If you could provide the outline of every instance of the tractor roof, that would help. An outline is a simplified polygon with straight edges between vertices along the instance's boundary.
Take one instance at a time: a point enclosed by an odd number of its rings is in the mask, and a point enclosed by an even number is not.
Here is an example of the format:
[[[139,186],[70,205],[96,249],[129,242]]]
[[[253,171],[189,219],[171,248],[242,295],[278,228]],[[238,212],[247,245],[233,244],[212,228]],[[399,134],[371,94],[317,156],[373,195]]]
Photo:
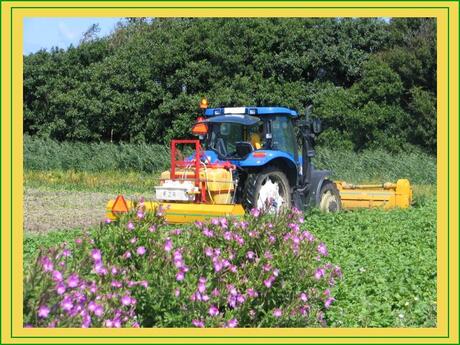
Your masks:
[[[280,114],[284,114],[294,118],[298,116],[297,112],[288,108],[284,107],[226,107],[222,108],[210,108],[205,110],[205,116],[230,115],[234,114],[237,115],[243,115],[243,114],[259,116],[267,115]]]

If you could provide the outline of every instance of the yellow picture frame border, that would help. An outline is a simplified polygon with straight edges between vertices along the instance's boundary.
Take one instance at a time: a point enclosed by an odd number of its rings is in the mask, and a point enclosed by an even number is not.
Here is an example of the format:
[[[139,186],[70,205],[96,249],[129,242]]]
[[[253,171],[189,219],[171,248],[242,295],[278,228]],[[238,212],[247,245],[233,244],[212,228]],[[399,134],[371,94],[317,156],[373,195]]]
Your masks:
[[[458,313],[459,309],[458,270],[458,213],[459,209],[458,160],[459,149],[458,70],[459,7],[457,1],[322,1],[315,2],[303,1],[132,1],[113,1],[2,1],[1,44],[1,88],[2,92],[1,113],[1,244],[1,342],[6,343],[123,343],[129,342],[144,343],[307,343],[458,343]],[[436,328],[329,328],[313,329],[309,328],[259,329],[188,329],[36,329],[24,328],[22,322],[22,303],[23,179],[22,113],[23,31],[23,20],[27,17],[87,17],[326,17],[434,17],[437,21],[438,102],[437,107],[438,150],[437,161],[437,297],[438,307]]]

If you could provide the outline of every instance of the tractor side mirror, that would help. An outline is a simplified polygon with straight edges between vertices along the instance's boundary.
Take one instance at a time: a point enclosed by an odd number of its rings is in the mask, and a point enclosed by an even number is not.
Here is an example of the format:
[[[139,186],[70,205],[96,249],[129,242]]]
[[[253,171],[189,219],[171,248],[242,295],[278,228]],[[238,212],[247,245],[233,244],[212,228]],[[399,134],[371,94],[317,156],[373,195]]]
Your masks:
[[[322,128],[321,127],[321,120],[318,118],[312,120],[312,129],[313,133],[318,134],[320,133]]]

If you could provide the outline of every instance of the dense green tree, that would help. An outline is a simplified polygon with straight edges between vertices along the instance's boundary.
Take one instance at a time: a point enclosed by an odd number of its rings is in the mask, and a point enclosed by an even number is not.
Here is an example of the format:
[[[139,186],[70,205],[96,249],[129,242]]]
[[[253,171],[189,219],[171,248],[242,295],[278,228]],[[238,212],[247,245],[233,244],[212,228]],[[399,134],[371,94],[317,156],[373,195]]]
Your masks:
[[[190,127],[199,112],[197,107],[200,97],[207,96],[212,106],[265,105],[283,105],[302,111],[309,102],[315,105],[314,114],[324,119],[324,131],[319,138],[320,144],[346,146],[358,150],[375,146],[396,150],[412,144],[434,152],[436,145],[436,25],[433,19],[395,19],[388,22],[380,19],[362,18],[172,18],[138,19],[128,18],[119,22],[112,34],[102,39],[97,38],[90,32],[77,47],[38,52],[24,57],[24,133],[63,140],[167,143],[171,138],[188,136]]]

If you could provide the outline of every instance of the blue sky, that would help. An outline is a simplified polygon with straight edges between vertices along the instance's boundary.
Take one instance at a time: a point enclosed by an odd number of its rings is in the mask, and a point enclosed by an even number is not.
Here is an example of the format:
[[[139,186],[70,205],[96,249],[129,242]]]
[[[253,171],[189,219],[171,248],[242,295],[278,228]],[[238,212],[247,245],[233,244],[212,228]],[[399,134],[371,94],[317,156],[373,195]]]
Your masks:
[[[98,23],[100,28],[99,37],[107,35],[114,29],[115,25],[121,18],[24,18],[24,40],[23,53],[26,55],[37,51],[42,48],[49,49],[56,46],[60,48],[67,48],[70,44],[77,45],[83,34],[93,24]]]
[[[24,40],[23,53],[26,55],[33,53],[43,48],[48,50],[53,47],[66,48],[71,44],[77,45],[83,34],[93,24],[98,23],[100,28],[99,37],[107,35],[114,29],[115,25],[122,18],[103,18],[99,17],[86,18],[80,17],[68,18],[63,17],[61,18],[24,18]],[[389,21],[389,18],[384,18],[384,20]]]

